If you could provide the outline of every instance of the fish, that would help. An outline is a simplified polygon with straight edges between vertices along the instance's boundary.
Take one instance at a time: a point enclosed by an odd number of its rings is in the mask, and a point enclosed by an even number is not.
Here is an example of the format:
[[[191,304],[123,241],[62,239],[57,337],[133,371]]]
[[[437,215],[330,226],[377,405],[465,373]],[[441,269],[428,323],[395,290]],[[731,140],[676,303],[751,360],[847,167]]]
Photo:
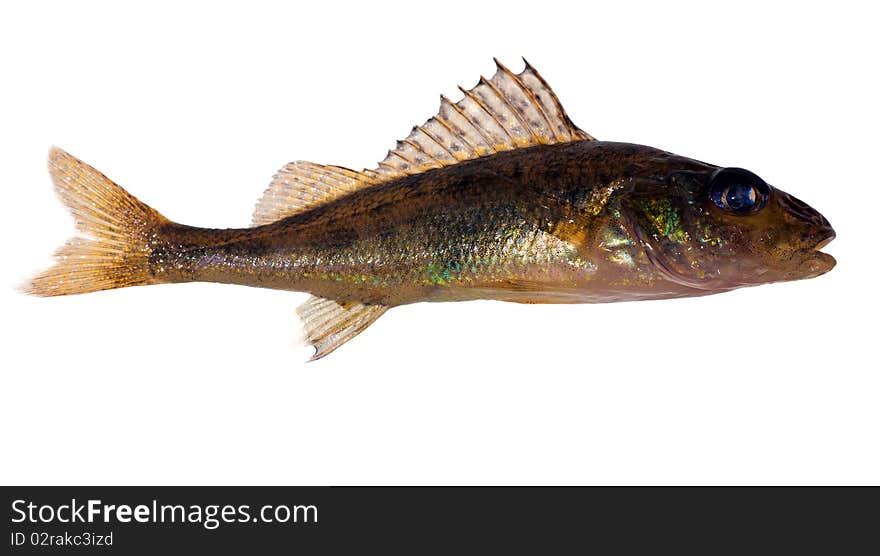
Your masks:
[[[56,265],[33,278],[23,289],[32,295],[57,296],[144,285],[203,281],[303,292],[311,295],[297,310],[316,361],[356,337],[392,307],[421,302],[449,302],[485,299],[521,303],[599,303],[704,296],[748,286],[818,277],[834,268],[836,259],[820,250],[836,237],[827,219],[810,206],[743,168],[718,166],[643,145],[598,140],[574,124],[548,83],[524,58],[524,69],[516,74],[498,61],[492,78],[483,77],[456,102],[442,95],[438,113],[397,143],[374,169],[357,170],[296,160],[280,168],[256,205],[251,227],[222,229],[192,227],[171,221],[84,162],[53,146],[47,163],[57,194],[73,215],[78,233],[56,253]]]

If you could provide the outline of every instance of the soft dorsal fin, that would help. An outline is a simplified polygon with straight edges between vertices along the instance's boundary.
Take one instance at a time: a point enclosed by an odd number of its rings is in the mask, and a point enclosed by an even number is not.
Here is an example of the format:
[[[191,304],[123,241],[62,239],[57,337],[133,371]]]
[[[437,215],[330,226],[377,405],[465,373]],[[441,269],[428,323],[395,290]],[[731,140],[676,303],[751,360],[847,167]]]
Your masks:
[[[572,123],[550,86],[527,61],[522,72],[516,75],[495,59],[497,70],[491,79],[482,78],[474,88],[467,90],[460,88],[465,98],[455,103],[442,95],[439,113],[420,126],[415,126],[407,138],[398,142],[376,169],[359,172],[336,166],[326,166],[302,161],[289,163],[278,172],[256,207],[253,225],[267,224],[339,198],[356,190],[407,175],[415,174],[504,151],[538,145],[595,139]]]
[[[536,145],[595,139],[573,125],[551,87],[524,58],[525,68],[521,73],[515,74],[495,59],[497,71],[491,79],[482,78],[471,91],[460,88],[465,97],[455,104],[442,95],[439,113],[422,125],[414,127],[409,136],[397,144],[375,170],[365,173],[380,180],[418,173],[499,152]]]
[[[270,223],[348,194],[362,187],[376,184],[377,180],[355,171],[343,167],[322,165],[303,161],[296,161],[288,164],[279,170],[273,178],[272,182],[256,205],[252,224],[256,226]]]
[[[315,296],[312,296],[296,310],[303,323],[306,341],[316,349],[311,361],[319,359],[333,351],[363,331],[390,308],[383,305],[369,305],[353,302],[340,302]]]

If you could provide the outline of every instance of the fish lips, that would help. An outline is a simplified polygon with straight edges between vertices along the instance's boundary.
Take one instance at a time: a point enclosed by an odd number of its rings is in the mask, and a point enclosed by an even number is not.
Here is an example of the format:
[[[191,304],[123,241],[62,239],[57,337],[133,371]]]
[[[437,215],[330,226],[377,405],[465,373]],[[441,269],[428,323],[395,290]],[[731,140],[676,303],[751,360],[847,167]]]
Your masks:
[[[836,234],[829,222],[821,213],[789,193],[775,189],[781,207],[786,215],[791,218],[801,226],[805,226],[808,233],[815,238],[815,243],[812,247],[806,246],[802,251],[802,260],[797,269],[788,274],[795,278],[808,278],[818,276],[832,270],[836,264],[835,257],[820,251],[836,238]]]
[[[811,277],[819,276],[828,272],[836,266],[837,262],[835,258],[831,255],[821,251],[836,238],[836,233],[829,227],[827,231],[818,242],[817,245],[807,252],[807,256],[804,264]]]

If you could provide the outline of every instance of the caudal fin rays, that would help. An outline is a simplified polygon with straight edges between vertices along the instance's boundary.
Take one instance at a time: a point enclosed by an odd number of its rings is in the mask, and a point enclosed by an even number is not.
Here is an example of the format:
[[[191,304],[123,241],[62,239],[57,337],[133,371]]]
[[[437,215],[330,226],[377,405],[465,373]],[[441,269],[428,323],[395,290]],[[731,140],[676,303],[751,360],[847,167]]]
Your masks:
[[[27,293],[40,296],[57,296],[156,283],[148,268],[148,261],[157,229],[167,221],[163,216],[134,197],[94,168],[54,146],[50,151],[48,165],[57,194],[73,214],[79,234],[71,239],[55,253],[56,264],[33,278],[21,288]]]

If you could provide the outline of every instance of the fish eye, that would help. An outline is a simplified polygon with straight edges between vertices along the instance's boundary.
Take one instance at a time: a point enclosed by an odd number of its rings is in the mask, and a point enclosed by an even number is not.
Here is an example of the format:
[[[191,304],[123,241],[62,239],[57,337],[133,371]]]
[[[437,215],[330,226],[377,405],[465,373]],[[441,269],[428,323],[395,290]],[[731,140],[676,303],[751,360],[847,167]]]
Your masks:
[[[740,168],[721,168],[712,175],[709,182],[709,195],[714,203],[721,209],[740,215],[754,213],[763,208],[769,195],[769,186],[759,177],[753,173]]]

